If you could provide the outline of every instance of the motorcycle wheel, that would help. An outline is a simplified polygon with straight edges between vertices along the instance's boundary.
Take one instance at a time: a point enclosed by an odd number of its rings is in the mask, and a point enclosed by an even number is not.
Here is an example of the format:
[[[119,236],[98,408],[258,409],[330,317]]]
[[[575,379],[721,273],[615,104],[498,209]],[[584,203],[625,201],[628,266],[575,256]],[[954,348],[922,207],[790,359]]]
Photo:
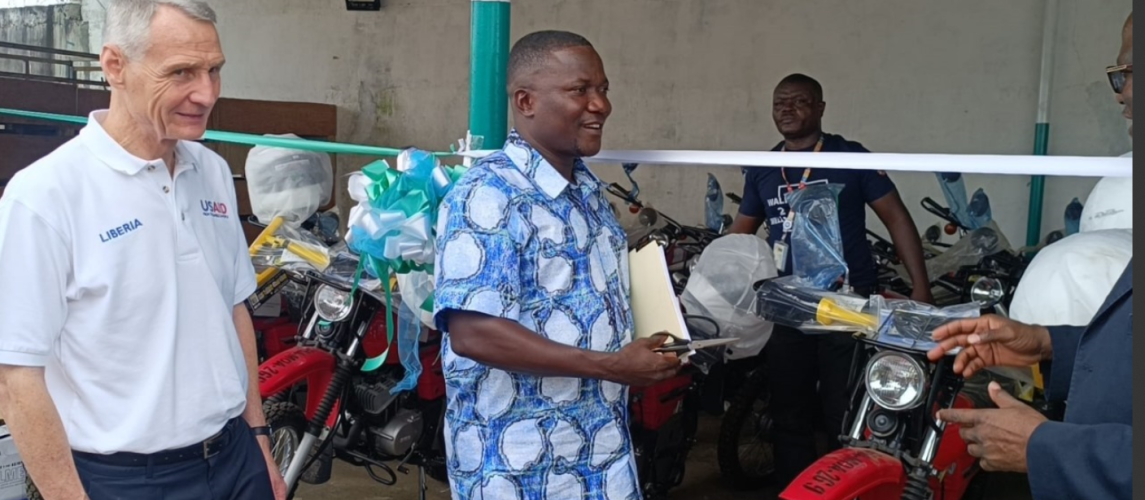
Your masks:
[[[295,404],[281,401],[275,402],[267,401],[264,405],[264,411],[267,424],[271,429],[272,454],[281,474],[285,475],[286,469],[296,454],[303,438],[307,424],[303,411]],[[288,500],[293,497],[295,488],[289,488]]]
[[[775,470],[768,388],[765,369],[761,367],[743,384],[725,414],[720,427],[717,455],[721,473],[734,489],[742,491],[759,489],[773,483]]]

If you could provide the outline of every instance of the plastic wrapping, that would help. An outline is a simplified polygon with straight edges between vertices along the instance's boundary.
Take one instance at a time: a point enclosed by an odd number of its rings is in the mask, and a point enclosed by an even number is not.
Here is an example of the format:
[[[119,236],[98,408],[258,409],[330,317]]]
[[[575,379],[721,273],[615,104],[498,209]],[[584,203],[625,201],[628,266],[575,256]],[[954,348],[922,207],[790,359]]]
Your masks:
[[[816,184],[793,192],[788,197],[789,208],[795,215],[790,240],[792,260],[792,275],[803,279],[813,287],[825,290],[836,289],[837,282],[842,278],[845,282],[849,282],[848,269],[844,256],[838,210],[838,197],[844,188],[843,184]]]
[[[756,311],[759,316],[768,321],[800,330],[806,333],[830,333],[864,331],[874,331],[877,327],[878,312],[870,310],[868,300],[862,296],[826,291],[812,286],[800,278],[792,276],[763,281],[757,284],[756,290],[757,296]]]
[[[298,225],[310,217],[321,207],[329,203],[334,181],[332,164],[328,154],[290,149],[261,146],[256,146],[249,151],[245,167],[247,186],[252,212],[261,223],[268,223],[280,215],[288,225]],[[292,134],[271,137],[299,138]]]
[[[992,220],[992,211],[988,195],[985,193],[984,189],[980,188],[973,194],[967,209],[968,221],[964,225],[973,230],[979,229],[987,226]]]
[[[1079,233],[1084,206],[1076,196],[1067,207],[1064,214],[1065,224],[1065,233],[1067,236]]]
[[[936,173],[946,201],[950,211],[959,224],[971,230],[978,229],[984,227],[992,221],[992,211],[988,197],[982,187],[975,191],[968,204],[964,176],[959,173]]]
[[[956,271],[964,266],[970,266],[978,264],[983,258],[1000,252],[1012,250],[1010,244],[994,221],[990,221],[986,226],[972,231],[965,236],[940,255],[926,261],[927,273],[931,279]]]
[[[943,172],[941,173],[934,173],[937,177],[945,199],[951,213],[960,223],[969,227],[968,223],[970,220],[967,202],[968,198],[963,174],[954,172]]]
[[[250,255],[256,271],[260,273],[270,268],[292,269],[302,267],[310,268],[320,272],[324,272],[331,263],[331,253],[329,248],[313,234],[286,223],[284,218],[275,218],[250,247]]]
[[[924,352],[938,345],[932,340],[933,330],[953,320],[978,317],[980,304],[973,303],[940,308],[908,300],[887,300],[877,294],[868,300],[860,296],[824,291],[809,286],[797,277],[785,277],[759,283],[757,287],[758,299],[758,314],[769,321],[798,329],[808,334],[829,333],[848,333],[861,334],[882,343]]]
[[[725,358],[730,359],[740,359],[756,355],[761,351],[771,336],[773,324],[759,317],[755,312],[756,295],[752,289],[753,283],[776,277],[777,273],[770,246],[765,241],[753,235],[729,235],[717,239],[707,246],[699,258],[681,297],[681,302],[688,313],[715,319],[718,323],[721,337],[735,337],[739,339],[725,350]]]
[[[723,202],[724,195],[721,187],[715,176],[709,173],[707,183],[707,190],[704,203],[705,211],[705,221],[707,228],[714,232],[718,233],[722,232],[724,223],[723,216],[724,207]]]
[[[932,337],[935,330],[945,324],[955,320],[979,317],[981,305],[977,303],[962,304],[939,308],[928,304],[906,300],[887,300],[880,296],[876,295],[871,298],[869,308],[877,312],[879,319],[878,339],[880,343],[895,345],[909,349],[927,351],[937,346]]]

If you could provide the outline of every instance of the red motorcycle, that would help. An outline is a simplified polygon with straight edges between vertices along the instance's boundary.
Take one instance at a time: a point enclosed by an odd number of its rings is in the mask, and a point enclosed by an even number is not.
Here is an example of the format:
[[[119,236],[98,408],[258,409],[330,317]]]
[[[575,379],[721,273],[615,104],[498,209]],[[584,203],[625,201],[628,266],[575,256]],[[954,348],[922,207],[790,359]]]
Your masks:
[[[724,363],[722,352],[702,349],[690,355],[688,364],[673,378],[648,387],[632,387],[629,394],[630,430],[634,445],[635,459],[643,497],[649,500],[666,499],[670,490],[683,482],[688,454],[695,442],[699,415],[705,404],[705,397],[710,389],[709,374]],[[608,191],[625,202],[646,227],[654,227],[662,220],[665,225],[631,239],[629,247],[636,248],[655,242],[663,247],[668,268],[677,296],[684,291],[693,264],[707,246],[720,235],[706,229],[682,225],[656,210],[643,205],[631,191],[614,183],[607,186]],[[684,318],[692,340],[715,339],[721,334],[718,323],[707,317],[685,314]]]
[[[877,500],[981,499],[985,493],[985,478],[961,437],[957,424],[945,425],[933,417],[939,409],[981,407],[960,392],[963,382],[951,369],[953,361],[950,357],[935,365],[929,365],[924,352],[885,345],[875,340],[862,339],[862,345],[873,354],[861,373],[865,379],[855,391],[861,395],[850,416],[850,433],[841,438],[844,448],[824,456],[800,475],[779,496],[786,500],[849,500],[857,498]],[[894,377],[911,377],[911,384],[896,387]]]
[[[779,496],[785,500],[883,500],[980,499],[984,497],[987,478],[961,438],[958,425],[936,421],[936,413],[942,409],[987,407],[989,396],[962,390],[967,381],[953,370],[954,355],[932,364],[926,357],[927,344],[908,341],[886,334],[880,329],[879,335],[856,335],[860,348],[869,356],[865,364],[855,363],[851,378],[854,391],[851,408],[845,421],[849,432],[839,437],[844,447],[821,458],[796,478]],[[760,314],[768,320],[798,328],[806,323],[791,320],[805,310],[809,321],[850,324],[849,318],[856,318],[855,322],[875,326],[873,319],[832,308],[828,301],[769,280],[758,284]],[[904,311],[902,319],[924,325],[930,319]]]
[[[421,368],[413,390],[394,390],[407,375],[401,360],[405,344],[387,326],[387,314],[400,321],[396,301],[393,310],[386,310],[386,298],[379,292],[366,290],[353,279],[358,259],[343,255],[334,258],[324,273],[303,267],[299,270],[268,268],[259,275],[260,289],[252,298],[256,302],[269,295],[287,279],[304,284],[309,301],[295,342],[260,365],[259,386],[268,423],[272,431],[272,451],[292,496],[300,480],[317,485],[329,480],[334,458],[365,468],[372,479],[386,485],[396,484],[396,472],[409,473],[407,466],[417,466],[424,497],[426,474],[440,481],[447,481],[445,447],[442,433],[445,403],[445,385],[440,359],[440,335],[435,330],[424,331],[417,322],[417,355]],[[277,227],[273,223],[263,234],[272,234]],[[264,241],[261,235],[252,250]]]

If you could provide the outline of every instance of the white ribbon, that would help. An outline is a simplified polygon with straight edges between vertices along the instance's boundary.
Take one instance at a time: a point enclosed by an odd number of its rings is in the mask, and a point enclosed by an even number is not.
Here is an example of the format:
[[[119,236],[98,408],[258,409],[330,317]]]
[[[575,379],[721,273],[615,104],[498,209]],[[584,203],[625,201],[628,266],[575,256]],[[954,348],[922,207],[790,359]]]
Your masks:
[[[845,153],[822,153],[810,155],[797,155],[766,151],[635,150],[605,150],[593,157],[585,158],[585,162],[613,164],[633,163],[659,165],[707,165],[712,166],[822,168],[919,172],[955,172],[971,174],[1033,175],[1091,177],[1132,178],[1132,159],[1127,157],[1099,157],[955,154]],[[470,158],[481,158],[496,152],[495,150],[464,151],[457,154]]]

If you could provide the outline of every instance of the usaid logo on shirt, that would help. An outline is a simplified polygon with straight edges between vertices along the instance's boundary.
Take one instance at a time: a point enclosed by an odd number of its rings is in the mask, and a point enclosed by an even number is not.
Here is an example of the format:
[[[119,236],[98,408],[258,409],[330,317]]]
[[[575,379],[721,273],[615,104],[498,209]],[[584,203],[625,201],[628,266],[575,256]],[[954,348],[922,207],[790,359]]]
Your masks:
[[[216,202],[205,200],[201,200],[201,206],[204,216],[219,218],[228,218],[228,210],[226,204],[220,202]]]

